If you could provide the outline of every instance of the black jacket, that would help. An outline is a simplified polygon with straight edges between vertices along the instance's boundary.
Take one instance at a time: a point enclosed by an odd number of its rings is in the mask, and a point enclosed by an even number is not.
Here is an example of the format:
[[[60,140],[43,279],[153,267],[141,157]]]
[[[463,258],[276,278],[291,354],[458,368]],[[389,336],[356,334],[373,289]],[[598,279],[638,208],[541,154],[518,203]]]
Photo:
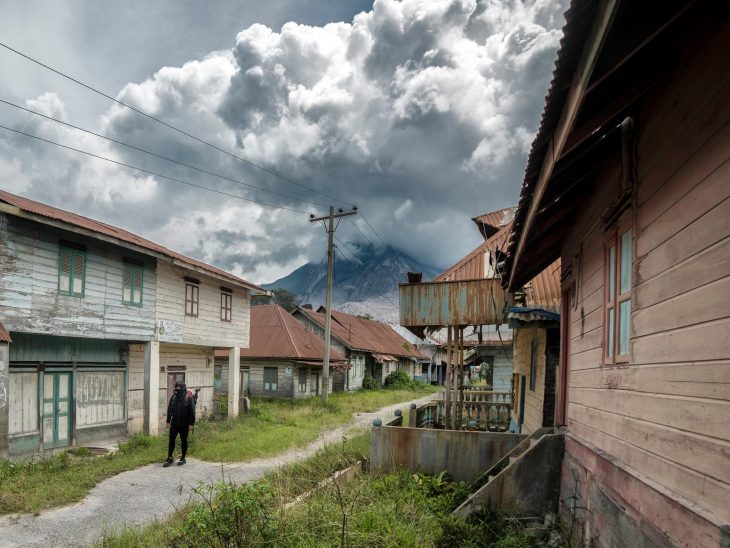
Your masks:
[[[173,425],[181,427],[184,426],[191,426],[195,424],[195,402],[192,393],[187,391],[180,398],[177,392],[173,393],[168,404],[167,415],[167,422]]]

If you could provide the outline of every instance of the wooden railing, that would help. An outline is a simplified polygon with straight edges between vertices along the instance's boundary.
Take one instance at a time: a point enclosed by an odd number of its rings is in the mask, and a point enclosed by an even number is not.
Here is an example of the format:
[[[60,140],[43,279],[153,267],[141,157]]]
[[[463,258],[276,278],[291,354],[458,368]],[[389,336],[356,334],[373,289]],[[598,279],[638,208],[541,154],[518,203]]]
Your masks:
[[[509,428],[512,405],[509,401],[509,394],[494,395],[495,400],[491,401],[489,399],[478,401],[450,402],[452,409],[452,416],[460,418],[460,430],[505,432]],[[409,426],[421,428],[445,428],[447,402],[443,399],[431,401],[411,412]]]

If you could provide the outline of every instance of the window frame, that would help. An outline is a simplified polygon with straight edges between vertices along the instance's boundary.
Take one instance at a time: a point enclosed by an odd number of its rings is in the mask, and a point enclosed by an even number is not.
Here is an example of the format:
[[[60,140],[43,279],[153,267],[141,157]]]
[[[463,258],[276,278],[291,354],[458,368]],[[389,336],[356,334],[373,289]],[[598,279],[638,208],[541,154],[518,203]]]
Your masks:
[[[185,282],[185,304],[184,308],[186,317],[199,317],[200,299],[200,284],[187,280]],[[191,287],[191,295],[188,299],[188,287]],[[188,304],[190,304],[190,312],[189,309]]]
[[[266,393],[278,393],[278,377],[279,367],[264,367],[263,376],[263,391]],[[269,377],[273,373],[275,377],[275,381],[276,382],[272,383],[270,378],[268,384],[267,381],[267,373],[269,373]],[[270,387],[274,384],[274,388]],[[269,389],[266,385],[269,384]]]
[[[298,371],[298,393],[305,394],[307,391],[309,380],[308,372],[306,368],[300,368]],[[304,375],[304,383],[302,383],[302,375]]]
[[[232,316],[233,294],[232,290],[221,288],[220,309],[220,320],[228,323],[232,322]]]
[[[59,245],[58,261],[57,266],[57,289],[59,294],[67,296],[78,297],[85,297],[85,282],[87,266],[87,252],[82,249],[78,249],[63,245]],[[61,287],[62,266],[62,257],[64,253],[70,254],[69,265],[69,289],[64,291]],[[77,279],[74,272],[75,256],[80,256],[82,260],[81,292],[73,292],[74,281]]]
[[[144,266],[134,261],[127,260],[123,260],[122,283],[122,303],[129,306],[142,307],[144,298]],[[128,301],[124,299],[125,282],[125,269],[130,268],[130,300]],[[139,288],[140,298],[139,303],[134,301],[135,293],[135,272],[139,277]]]
[[[635,232],[629,217],[625,214],[607,234],[604,249],[604,300],[603,323],[603,365],[625,364],[631,361],[631,338],[633,302],[632,295],[634,277],[633,272],[633,266],[635,254]],[[621,326],[621,307],[624,302],[629,302],[627,353],[620,354]],[[623,237],[630,232],[629,248],[628,287],[623,293],[620,288],[623,281],[621,270],[624,244]],[[611,258],[611,248],[615,249],[612,262]],[[611,295],[611,284],[613,284],[613,295]],[[610,328],[612,320],[612,331]]]

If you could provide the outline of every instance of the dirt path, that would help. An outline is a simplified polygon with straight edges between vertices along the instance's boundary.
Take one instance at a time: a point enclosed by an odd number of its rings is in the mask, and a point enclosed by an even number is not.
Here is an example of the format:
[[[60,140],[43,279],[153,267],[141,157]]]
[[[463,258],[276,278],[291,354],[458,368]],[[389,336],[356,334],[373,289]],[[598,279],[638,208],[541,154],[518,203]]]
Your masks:
[[[0,516],[0,548],[35,546],[91,546],[97,544],[105,532],[117,530],[126,525],[139,525],[166,518],[191,499],[191,489],[201,482],[217,481],[223,478],[239,483],[254,481],[275,468],[310,456],[327,444],[338,442],[354,427],[370,426],[375,417],[386,419],[393,417],[393,412],[398,408],[405,410],[411,402],[402,402],[371,413],[356,414],[352,422],[325,432],[314,442],[305,448],[290,450],[273,457],[240,463],[211,463],[189,458],[185,466],[164,468],[159,464],[148,465],[107,479],[98,484],[83,501],[72,505],[46,511],[37,516],[28,514]],[[431,399],[433,394],[413,401],[417,403]]]

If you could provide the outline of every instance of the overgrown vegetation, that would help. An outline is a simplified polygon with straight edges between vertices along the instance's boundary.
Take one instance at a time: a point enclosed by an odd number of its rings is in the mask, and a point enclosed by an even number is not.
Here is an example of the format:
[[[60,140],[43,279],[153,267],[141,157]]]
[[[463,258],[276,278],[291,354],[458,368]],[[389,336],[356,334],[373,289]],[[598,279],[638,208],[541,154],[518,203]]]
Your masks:
[[[368,374],[366,374],[363,379],[362,384],[362,390],[377,390],[381,389],[381,385],[380,385],[379,381],[372,376]]]
[[[415,390],[427,388],[428,385],[421,383],[410,378],[406,372],[398,370],[389,374],[384,381],[384,385],[386,389],[403,390]]]
[[[316,398],[301,400],[253,400],[251,414],[234,420],[216,421],[201,420],[190,438],[189,457],[218,462],[235,462],[270,456],[292,448],[304,446],[313,441],[324,431],[348,423],[355,412],[371,412],[388,405],[413,399],[413,391],[380,391],[333,394],[326,405]],[[97,483],[106,478],[150,463],[161,462],[166,454],[167,438],[165,433],[157,438],[139,435],[122,444],[119,452],[97,457],[72,455],[65,452],[33,461],[16,463],[0,459],[0,513],[23,512],[36,513],[43,509],[77,501],[83,498]]]
[[[220,483],[214,486],[201,486],[199,492],[203,500],[187,507],[165,525],[157,522],[144,529],[129,529],[105,538],[103,545],[110,548],[138,546],[198,546],[209,547],[272,546],[295,547],[346,546],[399,546],[468,547],[495,546],[505,548],[518,548],[535,545],[535,539],[525,533],[517,520],[485,513],[468,522],[451,514],[468,496],[466,484],[450,482],[446,474],[429,475],[404,472],[378,476],[358,473],[348,482],[343,478],[333,479],[335,472],[351,465],[369,451],[369,432],[339,445],[332,445],[312,458],[284,468],[255,483],[242,486]],[[308,493],[307,497],[287,506],[303,493]],[[326,477],[332,480],[317,489],[317,485]]]

